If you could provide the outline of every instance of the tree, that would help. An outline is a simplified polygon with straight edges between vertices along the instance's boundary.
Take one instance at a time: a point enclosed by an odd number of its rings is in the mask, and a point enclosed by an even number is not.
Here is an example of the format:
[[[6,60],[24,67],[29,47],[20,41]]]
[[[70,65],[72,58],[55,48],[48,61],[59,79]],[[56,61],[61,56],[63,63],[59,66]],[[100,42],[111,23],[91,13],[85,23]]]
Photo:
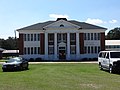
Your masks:
[[[4,40],[5,39],[0,39],[0,47],[8,50],[14,50],[18,49],[17,44],[17,40],[19,40],[13,37],[8,37],[8,39]]]
[[[118,28],[115,28],[109,31],[107,35],[107,39],[114,40],[120,40],[120,28],[116,27]]]

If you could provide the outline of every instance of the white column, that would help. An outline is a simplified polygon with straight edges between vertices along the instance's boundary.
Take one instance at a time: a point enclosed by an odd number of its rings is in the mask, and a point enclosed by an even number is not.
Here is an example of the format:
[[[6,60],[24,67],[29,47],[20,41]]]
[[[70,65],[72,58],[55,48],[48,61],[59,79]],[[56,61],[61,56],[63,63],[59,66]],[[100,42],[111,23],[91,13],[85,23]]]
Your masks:
[[[57,60],[57,33],[54,33],[54,60]]]
[[[48,33],[45,32],[45,59],[48,60]]]
[[[76,33],[76,59],[79,59],[80,54],[80,50],[79,39],[79,33]]]
[[[70,60],[70,33],[67,33],[67,60]]]

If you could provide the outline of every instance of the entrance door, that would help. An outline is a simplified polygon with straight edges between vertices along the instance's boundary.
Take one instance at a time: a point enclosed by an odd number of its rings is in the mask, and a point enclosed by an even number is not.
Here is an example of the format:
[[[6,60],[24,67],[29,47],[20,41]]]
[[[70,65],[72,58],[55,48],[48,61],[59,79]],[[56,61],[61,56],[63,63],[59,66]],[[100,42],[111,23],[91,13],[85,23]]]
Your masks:
[[[65,50],[59,50],[59,59],[66,59],[66,55]]]

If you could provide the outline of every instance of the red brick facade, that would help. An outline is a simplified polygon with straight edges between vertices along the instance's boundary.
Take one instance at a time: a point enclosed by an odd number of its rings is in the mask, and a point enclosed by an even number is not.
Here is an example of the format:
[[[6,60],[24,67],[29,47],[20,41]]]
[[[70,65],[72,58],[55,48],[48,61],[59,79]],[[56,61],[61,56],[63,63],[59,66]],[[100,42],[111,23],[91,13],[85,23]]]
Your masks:
[[[79,33],[79,37],[80,49],[80,54],[84,54],[84,34],[83,33]]]
[[[40,35],[40,54],[45,54],[45,35],[46,34],[42,33]]]
[[[19,36],[19,55],[23,55],[24,53],[24,49],[23,51],[24,47],[24,43],[23,38],[23,34],[20,33]]]
[[[103,33],[105,32],[101,33],[100,46],[101,44],[101,50],[105,50],[105,33]]]

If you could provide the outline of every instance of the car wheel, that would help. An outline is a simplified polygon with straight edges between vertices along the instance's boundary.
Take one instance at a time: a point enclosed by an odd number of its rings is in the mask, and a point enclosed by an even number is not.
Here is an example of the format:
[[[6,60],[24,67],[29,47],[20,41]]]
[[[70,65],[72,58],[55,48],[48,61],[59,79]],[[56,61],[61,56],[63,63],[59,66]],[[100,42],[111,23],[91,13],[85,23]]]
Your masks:
[[[28,70],[29,68],[28,67],[28,63],[25,69]]]

